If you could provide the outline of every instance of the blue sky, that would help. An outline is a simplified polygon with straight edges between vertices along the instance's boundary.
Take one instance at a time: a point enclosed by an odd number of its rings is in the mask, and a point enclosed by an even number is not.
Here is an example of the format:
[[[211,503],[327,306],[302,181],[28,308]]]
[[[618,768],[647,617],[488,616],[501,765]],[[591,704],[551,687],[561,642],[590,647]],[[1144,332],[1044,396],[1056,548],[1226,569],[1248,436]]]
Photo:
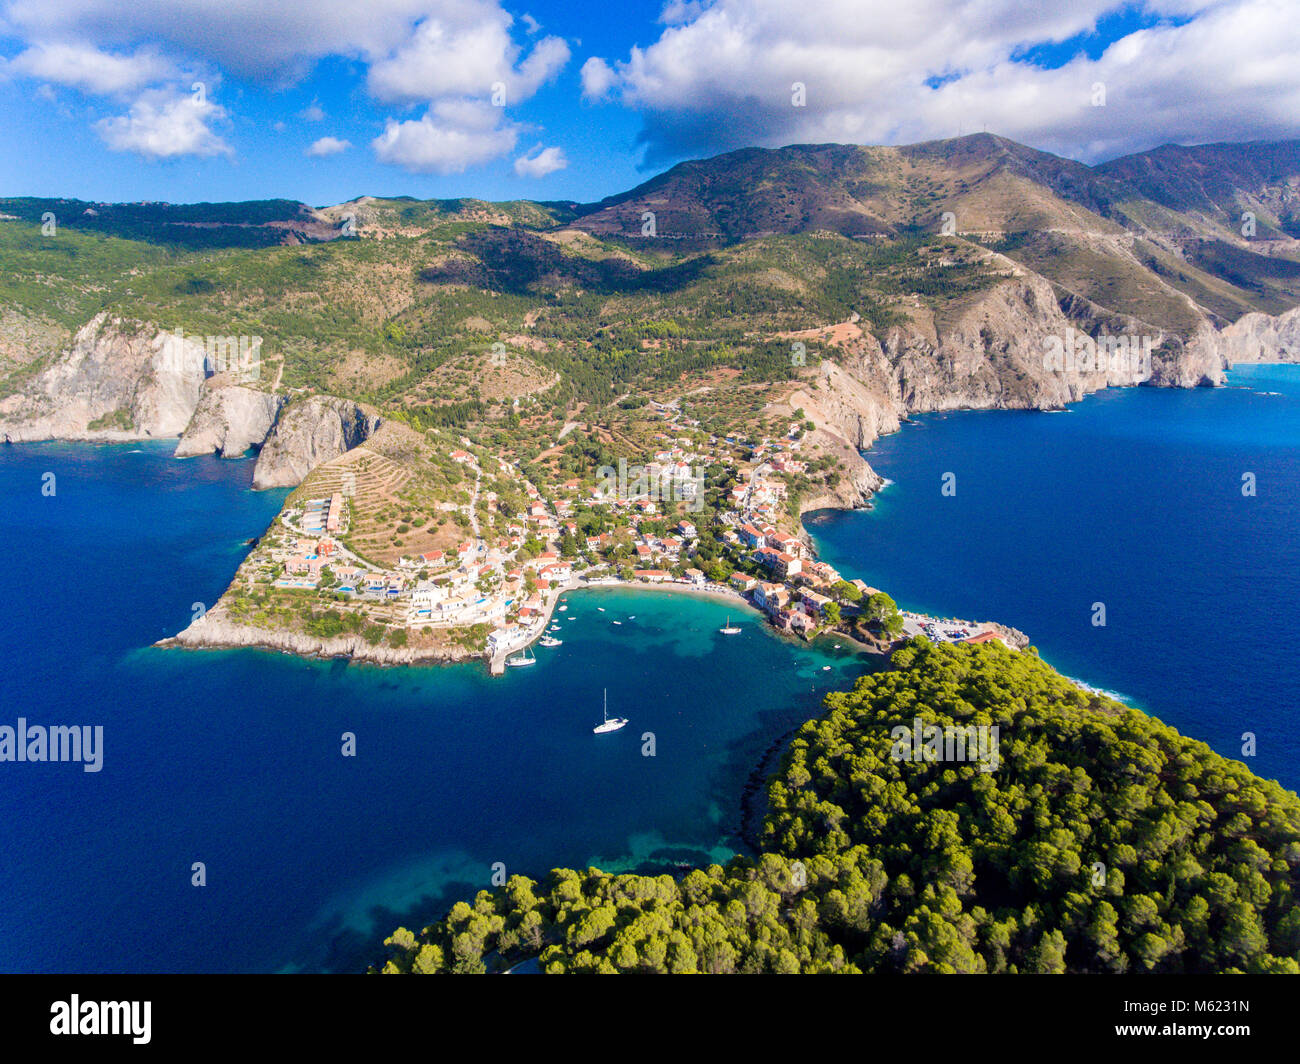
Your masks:
[[[548,0],[315,0],[220,0],[0,0],[0,194],[73,196],[86,199],[187,201],[285,197],[322,205],[364,194],[592,200],[621,191],[676,161],[745,146],[804,142],[903,143],[985,129],[1089,162],[1166,143],[1300,136],[1299,23],[1283,0],[1155,0],[1144,5],[1082,0],[1043,12],[1011,0],[704,0],[628,0],[616,3]]]

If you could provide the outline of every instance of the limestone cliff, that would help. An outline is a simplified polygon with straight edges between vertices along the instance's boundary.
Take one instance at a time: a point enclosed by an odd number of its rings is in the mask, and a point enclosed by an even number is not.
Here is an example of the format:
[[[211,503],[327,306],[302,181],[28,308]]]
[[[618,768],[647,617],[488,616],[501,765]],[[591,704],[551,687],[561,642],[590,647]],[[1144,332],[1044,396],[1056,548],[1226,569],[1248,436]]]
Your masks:
[[[376,413],[350,401],[324,395],[286,403],[284,397],[251,387],[226,374],[211,376],[203,340],[100,314],[75,333],[66,351],[56,354],[16,392],[0,401],[0,437],[16,442],[56,439],[117,441],[180,436],[176,454],[182,457],[213,453],[236,458],[252,447],[263,448],[254,474],[254,488],[296,486],[313,467],[365,441],[381,423]]]
[[[1300,356],[1300,308],[1275,318],[1253,313],[1219,333],[1207,320],[1187,343],[1131,317],[1114,313],[1078,296],[1058,289],[1036,274],[1013,266],[1002,281],[938,315],[918,302],[902,309],[908,319],[875,335],[855,322],[790,335],[821,345],[821,357],[770,411],[782,416],[800,411],[817,426],[809,441],[814,451],[864,450],[880,435],[897,430],[901,419],[920,413],[965,409],[1056,409],[1105,387],[1138,385],[1186,387],[1222,384],[1224,364],[1231,361],[1289,360]],[[1072,359],[1054,366],[1048,356],[1055,346],[1076,348],[1106,335],[1132,339],[1119,358]],[[855,456],[846,460],[850,483],[833,493],[847,500],[879,478]],[[831,500],[818,497],[812,504],[833,505]]]
[[[186,428],[197,405],[204,378],[202,346],[188,340],[180,351],[174,337],[139,323],[127,322],[101,313],[74,334],[70,348],[27,382],[20,391],[0,401],[0,433],[14,441],[55,439],[116,440],[177,436]]]
[[[1237,362],[1300,362],[1300,306],[1275,316],[1255,312],[1246,314],[1219,332],[1209,328],[1198,334],[1189,345],[1197,356],[1209,362],[1217,363],[1221,369]]]
[[[380,426],[382,419],[371,409],[350,401],[328,396],[314,396],[290,402],[282,409],[260,453],[254,472],[253,487],[257,489],[297,485],[313,468],[365,442]]]
[[[1181,345],[1159,330],[1130,317],[1113,314],[1073,294],[1058,291],[1042,277],[1016,266],[1007,279],[968,299],[942,316],[917,308],[908,326],[889,329],[880,343],[892,373],[892,390],[905,414],[960,409],[1056,409],[1101,388],[1160,381],[1164,364],[1182,362]],[[1140,346],[1145,340],[1152,352],[1149,366],[1139,357],[1067,359],[1058,367],[1049,366],[1047,356],[1056,346],[1064,350],[1103,335],[1124,337]]]
[[[252,448],[262,447],[273,427],[284,403],[283,397],[235,384],[220,385],[215,377],[203,391],[196,409],[177,446],[176,456],[185,457],[215,453],[224,458],[238,458]]]

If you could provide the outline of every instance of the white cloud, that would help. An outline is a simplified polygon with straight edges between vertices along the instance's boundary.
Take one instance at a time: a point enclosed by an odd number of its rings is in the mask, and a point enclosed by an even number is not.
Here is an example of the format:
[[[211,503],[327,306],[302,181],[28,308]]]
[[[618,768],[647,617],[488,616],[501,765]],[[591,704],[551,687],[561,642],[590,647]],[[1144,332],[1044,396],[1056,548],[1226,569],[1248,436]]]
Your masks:
[[[590,57],[581,67],[580,74],[584,98],[594,101],[604,99],[619,80],[618,76],[606,61],[597,57]]]
[[[128,114],[100,120],[94,127],[111,150],[133,152],[154,159],[163,159],[186,155],[211,156],[232,153],[229,145],[211,129],[210,123],[225,120],[228,116],[223,108],[204,97],[183,95],[165,90],[148,90],[132,105]]]
[[[662,9],[659,18],[659,22],[666,25],[675,25],[687,22],[699,16],[708,5],[698,0],[667,0]]]
[[[27,42],[93,42],[102,48],[126,47],[149,41],[165,52],[198,57],[237,77],[284,83],[299,79],[319,60],[333,55],[377,65],[400,57],[418,58],[422,40],[437,27],[472,44],[476,27],[489,27],[493,46],[477,56],[504,73],[518,60],[521,49],[512,43],[508,32],[514,20],[496,0],[368,0],[360,7],[355,0],[233,0],[129,0],[0,0],[0,27]],[[524,30],[530,34],[535,23],[524,21]]]
[[[317,122],[321,121],[326,117],[326,113],[315,99],[311,104],[301,112],[301,116],[305,121],[312,122]]]
[[[305,154],[310,157],[327,157],[341,153],[352,147],[351,142],[345,139],[341,139],[330,136],[325,136],[312,143],[306,150]]]
[[[388,53],[409,37],[413,21],[462,0],[368,0],[362,8],[353,0],[222,0],[220,4],[205,0],[17,0],[3,3],[3,20],[29,40],[89,40],[108,45],[125,42],[152,41],[178,53],[202,56],[234,76],[261,79],[295,80],[316,60],[332,55],[370,60]]]
[[[905,143],[984,129],[1076,157],[1097,158],[1176,139],[1189,142],[1300,135],[1300,23],[1289,0],[1149,0],[1146,9],[1159,15],[1193,17],[1185,26],[1166,21],[1123,38],[1094,60],[1081,55],[1054,71],[1011,59],[1033,46],[1065,41],[1093,30],[1099,16],[1129,6],[1119,0],[1076,0],[1071,5],[1024,4],[1016,0],[805,0],[793,16],[787,0],[715,0],[709,5],[669,2],[660,18],[667,24],[656,41],[613,64],[593,57],[582,66],[583,95],[594,100],[610,95],[642,114],[649,162],[755,144],[772,146],[795,142]],[[1092,85],[1106,84],[1106,106],[1091,107]],[[795,82],[805,85],[806,106],[793,106]],[[926,81],[952,75],[936,89]]]
[[[544,148],[539,144],[535,149],[516,159],[513,164],[516,175],[533,178],[540,178],[567,167],[568,161],[562,148],[555,146]]]
[[[152,50],[141,49],[131,54],[111,54],[83,44],[52,43],[28,48],[13,59],[8,68],[14,73],[98,95],[119,95],[139,90],[152,83],[178,76],[173,64]]]
[[[514,43],[509,33],[513,18],[492,0],[455,0],[437,13],[419,23],[407,40],[390,54],[372,63],[368,76],[369,92],[380,101],[408,104],[452,96],[491,96],[497,83],[505,85],[506,101],[512,104],[529,98],[567,64],[570,54],[567,43],[557,37],[543,37],[520,63],[523,49]]]
[[[540,40],[519,66],[516,74],[511,80],[515,101],[531,97],[543,85],[552,80],[567,64],[571,54],[567,43],[561,38],[550,36]]]
[[[518,127],[505,120],[501,109],[473,100],[444,100],[435,104],[420,119],[403,121],[389,120],[383,133],[371,143],[377,158],[382,162],[400,166],[412,172],[445,174],[460,173],[472,166],[481,165],[507,154],[514,149],[519,133]]]
[[[98,124],[99,131],[110,144],[155,155],[163,143],[190,144],[198,155],[230,150],[203,120],[170,107],[160,95],[188,87],[194,71],[210,71],[209,83],[223,73],[278,89],[300,81],[328,56],[364,63],[369,94],[379,103],[429,108],[425,118],[409,121],[392,118],[375,146],[381,157],[412,168],[463,168],[453,161],[501,157],[513,150],[517,133],[498,113],[489,129],[448,119],[462,99],[489,100],[500,82],[506,106],[525,101],[558,75],[570,58],[569,44],[554,35],[519,44],[540,28],[532,17],[517,21],[497,0],[369,0],[361,7],[347,0],[149,0],[0,0],[0,32],[27,46],[17,59],[4,65],[4,73],[56,82],[89,94],[133,101],[130,113]],[[325,111],[314,101],[301,116],[308,121],[323,120]]]

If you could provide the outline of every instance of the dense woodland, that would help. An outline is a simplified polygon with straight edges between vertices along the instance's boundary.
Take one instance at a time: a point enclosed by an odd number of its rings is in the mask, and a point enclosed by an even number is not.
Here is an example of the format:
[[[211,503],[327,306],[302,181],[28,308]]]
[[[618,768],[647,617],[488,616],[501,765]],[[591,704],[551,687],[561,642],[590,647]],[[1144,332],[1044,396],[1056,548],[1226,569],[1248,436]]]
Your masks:
[[[556,870],[541,884],[516,875],[503,888],[460,904],[419,935],[402,928],[389,938],[385,972],[479,972],[500,970],[535,956],[544,972],[1300,972],[1300,908],[1296,896],[1300,849],[1300,798],[1139,711],[1077,688],[1029,651],[1015,653],[998,646],[932,645],[918,638],[896,653],[891,671],[863,676],[852,692],[828,695],[825,715],[800,729],[770,786],[762,854],[673,876],[610,875],[597,870]],[[997,725],[1000,757],[995,772],[972,762],[896,760],[892,730],[917,719],[940,726]]]

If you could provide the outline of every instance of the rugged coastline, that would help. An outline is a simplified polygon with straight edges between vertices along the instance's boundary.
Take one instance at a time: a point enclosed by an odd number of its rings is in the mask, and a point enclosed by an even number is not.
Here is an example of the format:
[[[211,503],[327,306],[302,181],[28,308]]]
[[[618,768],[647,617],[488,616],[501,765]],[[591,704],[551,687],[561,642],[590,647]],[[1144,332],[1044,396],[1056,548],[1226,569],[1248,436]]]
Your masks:
[[[1091,372],[1047,370],[1040,354],[1045,341],[1097,310],[1059,297],[1043,279],[994,254],[1007,277],[946,323],[923,315],[875,334],[854,321],[795,334],[836,354],[773,395],[764,414],[806,423],[805,451],[835,461],[839,476],[798,496],[796,534],[811,557],[816,549],[804,519],[810,511],[866,507],[884,483],[862,454],[878,437],[897,430],[916,413],[965,409],[1056,409],[1102,388],[1140,385],[1178,387],[1219,386],[1233,361],[1289,361],[1300,357],[1300,307],[1275,316],[1251,313],[1218,330],[1205,321],[1188,341],[1162,347],[1147,375],[1131,367]],[[295,393],[260,375],[213,368],[202,343],[143,323],[101,313],[76,333],[67,352],[54,358],[19,391],[0,401],[0,434],[9,442],[50,439],[104,442],[175,438],[177,456],[212,454],[230,458],[256,453],[253,488],[296,487],[310,474],[364,448],[386,423],[378,409],[339,396]],[[379,646],[356,634],[320,636],[235,622],[219,611],[210,614],[158,645],[185,647],[257,647],[289,653],[392,665],[457,662],[483,657],[483,651],[461,645]],[[998,625],[1009,645],[1028,645],[1027,636]],[[542,634],[544,626],[510,649],[526,646]]]
[[[261,628],[205,616],[173,636],[160,640],[153,645],[160,648],[215,649],[258,649],[320,659],[346,659],[353,662],[387,666],[405,666],[423,664],[451,664],[484,659],[482,651],[470,648],[443,647],[436,650],[411,647],[402,648],[369,644],[359,635],[323,637],[292,631]]]

